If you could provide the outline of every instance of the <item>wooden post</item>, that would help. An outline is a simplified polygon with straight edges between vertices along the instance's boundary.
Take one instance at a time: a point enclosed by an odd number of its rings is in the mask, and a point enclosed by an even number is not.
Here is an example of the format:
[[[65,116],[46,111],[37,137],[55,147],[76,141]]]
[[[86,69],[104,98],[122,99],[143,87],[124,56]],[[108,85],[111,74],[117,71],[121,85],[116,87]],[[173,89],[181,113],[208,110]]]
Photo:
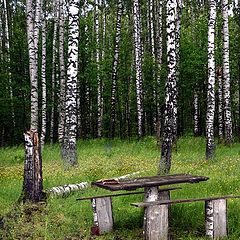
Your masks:
[[[20,200],[26,201],[28,200],[34,202],[38,202],[42,200],[43,198],[42,172],[42,162],[40,146],[38,137],[38,133],[34,130],[31,130],[24,134],[25,146],[25,155],[24,172],[24,176],[23,191],[22,196]]]
[[[104,197],[102,198],[93,198],[92,200],[92,204],[94,219],[94,225],[92,229],[92,234],[97,235],[99,235],[107,232],[111,232],[113,229],[113,223],[112,208],[112,204],[111,197]]]
[[[166,205],[156,205],[154,206],[150,206],[146,208],[145,207],[144,224],[144,236],[146,240],[167,240],[168,238],[168,206]],[[168,191],[161,192],[159,193],[157,187],[146,187],[145,190],[145,202],[150,202],[160,200],[164,200],[169,199],[169,195]]]
[[[205,203],[205,209],[206,217],[205,215],[206,231],[206,236],[212,239],[216,239],[227,236],[227,203],[226,199],[218,199],[216,200],[207,200]]]

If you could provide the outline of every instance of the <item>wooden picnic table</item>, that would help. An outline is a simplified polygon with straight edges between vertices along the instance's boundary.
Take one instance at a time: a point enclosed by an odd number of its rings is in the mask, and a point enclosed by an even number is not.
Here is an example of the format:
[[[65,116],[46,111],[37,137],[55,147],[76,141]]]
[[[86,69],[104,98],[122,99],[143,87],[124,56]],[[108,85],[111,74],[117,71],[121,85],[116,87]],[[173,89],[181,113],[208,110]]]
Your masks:
[[[144,188],[144,202],[148,203],[157,201],[162,200],[170,200],[170,191],[178,188],[171,188],[159,189],[159,187],[169,185],[175,184],[192,183],[198,183],[203,181],[207,181],[209,178],[204,176],[200,176],[187,174],[173,174],[175,175],[157,176],[149,176],[131,179],[122,179],[118,180],[114,179],[106,179],[97,181],[92,183],[92,185],[108,190],[112,191],[129,190],[135,190],[139,188]],[[156,206],[149,207],[145,209],[144,220],[144,233],[145,239],[167,239],[168,233],[168,205],[154,205]],[[104,197],[100,198],[97,198],[92,201],[95,209],[96,209],[95,215],[96,223],[100,232],[107,232],[113,230],[112,208],[111,197]],[[165,221],[164,228],[158,228]]]

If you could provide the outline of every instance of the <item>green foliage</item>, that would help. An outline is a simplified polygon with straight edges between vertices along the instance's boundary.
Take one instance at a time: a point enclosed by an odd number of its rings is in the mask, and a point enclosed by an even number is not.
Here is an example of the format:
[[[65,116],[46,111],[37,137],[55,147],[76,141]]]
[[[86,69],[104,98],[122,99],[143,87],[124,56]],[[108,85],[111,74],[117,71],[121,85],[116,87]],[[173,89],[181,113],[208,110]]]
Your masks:
[[[0,215],[2,219],[0,223],[0,235],[5,239],[93,239],[90,235],[90,229],[92,225],[92,213],[89,201],[75,201],[78,197],[105,194],[110,194],[106,189],[90,188],[74,193],[67,197],[52,197],[48,199],[46,204],[34,205],[27,204],[23,206],[16,203],[20,195],[22,187],[23,158],[24,154],[23,147],[2,149],[0,153],[1,164],[0,169]],[[43,152],[43,167],[44,189],[60,185],[85,181],[91,182],[97,180],[115,177],[137,171],[141,171],[142,176],[156,174],[159,160],[159,151],[154,138],[148,137],[141,141],[127,141],[115,140],[111,141],[107,139],[79,141],[78,145],[79,166],[64,172],[61,162],[58,145],[46,146]],[[230,147],[219,145],[216,152],[216,157],[214,161],[208,162],[204,159],[205,147],[205,140],[201,138],[186,137],[179,139],[177,147],[173,154],[172,168],[171,173],[187,173],[208,176],[210,180],[197,184],[181,184],[182,190],[172,191],[172,199],[209,196],[228,195],[233,194],[240,195],[239,178],[240,170],[239,165],[240,155],[239,144],[235,144]],[[142,200],[142,196],[138,195],[132,196],[113,198],[115,229],[113,233],[100,236],[100,240],[118,239],[125,240],[142,240],[142,227],[143,211],[130,206],[130,202],[137,202]],[[170,231],[173,239],[204,239],[204,208],[203,203],[175,204],[171,209],[171,224]],[[235,240],[240,238],[240,216],[239,212],[240,204],[239,199],[228,200],[229,232],[229,239]]]

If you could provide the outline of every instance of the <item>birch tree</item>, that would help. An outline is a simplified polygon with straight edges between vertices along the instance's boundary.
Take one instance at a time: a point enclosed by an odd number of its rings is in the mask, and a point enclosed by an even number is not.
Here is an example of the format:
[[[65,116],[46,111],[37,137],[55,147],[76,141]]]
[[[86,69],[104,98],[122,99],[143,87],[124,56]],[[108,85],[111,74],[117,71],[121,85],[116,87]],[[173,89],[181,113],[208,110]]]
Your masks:
[[[222,72],[222,68],[219,67],[216,72],[216,77],[218,85],[217,91],[218,101],[218,136],[220,140],[223,140],[223,85]]]
[[[116,97],[117,77],[117,73],[119,62],[119,52],[120,48],[121,32],[121,20],[123,9],[122,0],[118,0],[117,15],[116,29],[115,42],[114,52],[112,66],[111,81],[112,79],[111,90],[111,113],[110,134],[111,138],[114,138],[115,134],[116,116]]]
[[[65,112],[65,124],[64,139],[64,143],[62,146],[62,157],[66,165],[73,166],[77,164],[77,151],[76,146],[77,124],[77,90],[78,63],[78,58],[79,24],[79,0],[69,0],[69,24],[68,47],[68,61],[67,76],[66,89]]]
[[[54,15],[54,19],[53,26],[54,24],[53,31],[52,50],[53,50],[52,55],[52,74],[51,78],[52,82],[51,107],[51,112],[50,121],[51,119],[50,126],[50,142],[53,143],[54,136],[55,118],[55,109],[56,93],[56,89],[58,78],[57,80],[58,64],[57,58],[58,52],[58,43],[57,38],[58,40],[59,24],[59,0],[54,0],[53,3]]]
[[[47,103],[46,84],[46,38],[47,26],[46,19],[45,4],[46,4],[44,0],[43,16],[42,27],[42,62],[41,75],[42,81],[41,79],[42,87],[42,116],[41,135],[41,140],[40,138],[41,144],[41,148],[42,150],[45,142],[46,132],[46,127],[47,123],[46,121]]]
[[[228,11],[229,3],[228,5],[228,0],[222,0],[222,6],[223,26],[223,88],[224,108],[224,130],[226,143],[229,145],[232,143],[233,136],[232,135],[232,120],[231,109],[230,88],[230,76],[229,55],[229,36]]]
[[[133,3],[133,11],[134,31],[134,45],[135,51],[134,55],[135,59],[136,82],[136,87],[137,103],[137,107],[138,127],[138,137],[141,138],[143,137],[143,108],[143,89],[142,62],[142,58],[143,50],[142,52],[141,32],[141,20],[140,9],[139,0],[134,0]]]
[[[64,133],[65,113],[65,88],[66,82],[65,77],[66,79],[65,68],[65,64],[64,45],[64,24],[65,20],[64,13],[65,1],[63,0],[59,0],[59,53],[60,81],[60,85],[59,104],[59,115],[58,134],[58,139],[60,144],[64,143],[63,142]]]
[[[33,4],[32,0],[27,0],[26,2],[27,24],[27,37],[28,41],[29,63],[29,68],[31,87],[31,129],[36,130],[38,129],[38,49],[39,31],[41,20],[41,4],[42,4],[41,0],[36,0],[36,4]]]
[[[216,0],[209,0],[210,9],[208,27],[208,77],[207,98],[207,103],[206,124],[206,159],[208,160],[213,158],[214,156],[215,149],[214,136],[214,126],[215,104],[215,90],[214,92],[215,84],[215,51],[214,53],[215,47],[215,33],[216,11]]]
[[[172,147],[174,138],[175,116],[175,108],[176,90],[176,36],[175,32],[176,28],[175,21],[176,23],[176,0],[167,0],[167,17],[166,21],[167,29],[167,56],[168,72],[166,86],[165,109],[164,117],[163,138],[162,142],[161,155],[159,167],[159,174],[165,174],[169,173],[171,167],[172,151]]]

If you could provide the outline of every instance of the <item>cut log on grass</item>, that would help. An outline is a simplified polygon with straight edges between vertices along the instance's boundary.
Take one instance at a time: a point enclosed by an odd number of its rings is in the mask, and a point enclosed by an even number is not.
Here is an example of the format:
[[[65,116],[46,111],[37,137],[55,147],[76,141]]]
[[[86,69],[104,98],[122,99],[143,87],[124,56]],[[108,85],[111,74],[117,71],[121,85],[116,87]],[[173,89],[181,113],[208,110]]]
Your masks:
[[[70,194],[72,192],[78,191],[89,187],[91,186],[90,183],[86,182],[80,182],[82,183],[74,184],[69,184],[61,186],[54,187],[50,189],[47,190],[46,193],[49,197],[49,195],[66,196]]]
[[[42,174],[42,162],[40,146],[39,141],[38,134],[35,130],[31,130],[24,134],[25,146],[25,153],[24,174],[23,191],[20,200],[24,202],[27,201],[37,202],[42,201],[44,194],[43,195]]]

